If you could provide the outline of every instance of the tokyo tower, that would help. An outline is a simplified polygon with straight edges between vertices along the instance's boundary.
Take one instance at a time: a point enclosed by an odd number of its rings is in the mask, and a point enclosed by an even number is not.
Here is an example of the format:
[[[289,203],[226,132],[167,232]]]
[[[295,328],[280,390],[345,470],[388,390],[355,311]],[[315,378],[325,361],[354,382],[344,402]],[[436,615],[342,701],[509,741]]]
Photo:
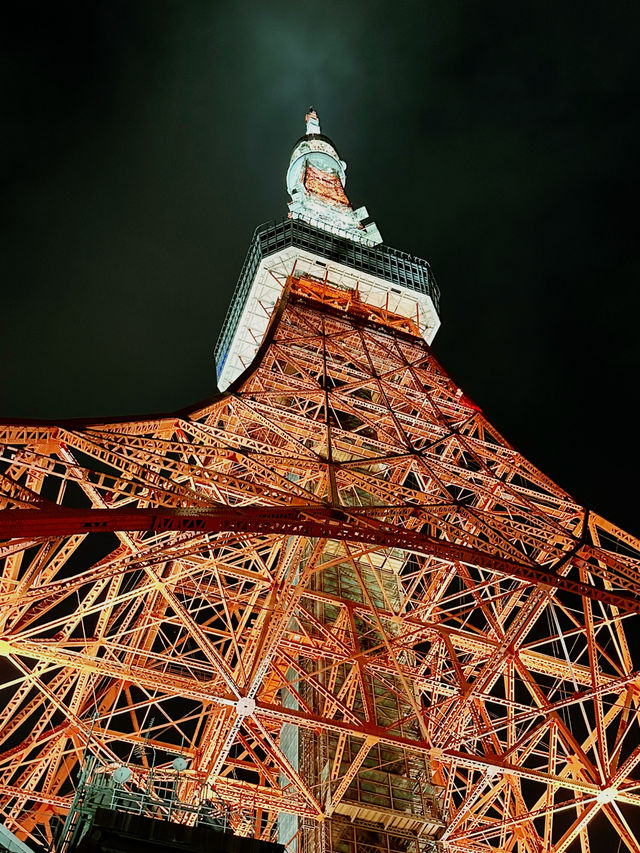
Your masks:
[[[289,215],[284,220],[260,226],[253,237],[216,350],[220,392],[205,402],[166,417],[1,424],[0,525],[1,588],[0,823],[33,849],[65,849],[94,796],[120,810],[133,802],[154,818],[194,825],[203,811],[222,815],[236,834],[282,843],[289,853],[588,853],[602,849],[640,852],[640,679],[627,638],[637,634],[640,609],[640,542],[574,500],[507,443],[437,361],[430,346],[439,326],[439,290],[427,262],[386,245],[364,208],[353,209],[345,193],[346,167],[311,107],[288,168]]]

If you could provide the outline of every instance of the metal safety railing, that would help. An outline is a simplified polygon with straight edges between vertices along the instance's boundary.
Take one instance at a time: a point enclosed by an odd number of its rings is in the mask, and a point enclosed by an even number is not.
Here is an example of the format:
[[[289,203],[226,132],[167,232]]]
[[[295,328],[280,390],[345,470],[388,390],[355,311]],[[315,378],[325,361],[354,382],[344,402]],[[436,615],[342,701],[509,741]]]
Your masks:
[[[126,782],[119,783],[115,775],[98,766],[94,756],[87,758],[72,805],[55,847],[56,853],[66,853],[75,848],[90,827],[98,809],[197,827],[204,827],[222,832],[229,830],[229,809],[221,800],[217,802],[207,798],[196,797],[185,800],[180,797],[180,789],[183,779],[179,773],[163,772],[159,774],[150,771],[144,788],[136,787],[131,776]]]

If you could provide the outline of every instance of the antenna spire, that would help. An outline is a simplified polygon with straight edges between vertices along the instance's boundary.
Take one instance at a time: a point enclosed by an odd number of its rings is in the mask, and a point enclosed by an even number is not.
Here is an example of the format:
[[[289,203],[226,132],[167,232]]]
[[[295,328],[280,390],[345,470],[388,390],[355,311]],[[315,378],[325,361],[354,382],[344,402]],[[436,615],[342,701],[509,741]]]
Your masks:
[[[322,134],[318,115],[314,107],[310,105],[305,116],[306,135],[300,138],[293,149],[286,178],[287,188],[291,197],[288,218],[304,220],[315,228],[331,232],[351,241],[371,246],[381,243],[382,238],[375,223],[362,224],[369,217],[365,206],[354,210],[345,192],[346,176],[346,164],[340,157],[332,141]]]
[[[318,116],[314,107],[310,106],[305,116],[306,128],[306,135],[314,135],[321,134],[320,124]]]

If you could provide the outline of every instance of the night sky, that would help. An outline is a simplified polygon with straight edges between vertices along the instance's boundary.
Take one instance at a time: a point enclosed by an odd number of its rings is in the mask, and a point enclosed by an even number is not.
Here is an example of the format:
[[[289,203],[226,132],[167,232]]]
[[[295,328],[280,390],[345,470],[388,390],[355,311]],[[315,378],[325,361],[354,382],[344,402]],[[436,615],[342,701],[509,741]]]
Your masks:
[[[325,131],[349,165],[347,191],[354,206],[366,205],[388,244],[429,259],[442,291],[442,328],[434,342],[435,353],[469,395],[519,449],[582,502],[639,535],[636,495],[640,479],[637,449],[639,261],[637,249],[640,6],[635,2],[370,2],[112,2],[23,4],[2,26],[3,187],[1,224],[2,326],[0,357],[0,416],[54,418],[174,411],[214,392],[213,347],[255,226],[286,214],[285,170],[309,103],[317,108]]]

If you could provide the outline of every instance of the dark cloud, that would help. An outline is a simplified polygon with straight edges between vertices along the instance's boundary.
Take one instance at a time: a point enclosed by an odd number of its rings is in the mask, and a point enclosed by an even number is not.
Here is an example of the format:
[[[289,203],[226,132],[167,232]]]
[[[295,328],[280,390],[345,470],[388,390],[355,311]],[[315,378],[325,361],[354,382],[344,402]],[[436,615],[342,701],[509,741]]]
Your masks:
[[[366,204],[388,243],[430,259],[442,289],[443,326],[434,349],[465,389],[519,448],[580,499],[638,533],[634,486],[638,473],[634,416],[638,364],[636,215],[638,101],[637,4],[510,3],[210,3],[159,2],[22,5],[4,31],[2,79],[4,200],[2,210],[3,333],[0,354],[0,407],[4,415],[51,417],[173,410],[209,395],[213,384],[212,350],[254,226],[285,213],[284,175],[290,147],[302,131],[302,114],[311,102],[349,165],[348,189],[355,204]]]

